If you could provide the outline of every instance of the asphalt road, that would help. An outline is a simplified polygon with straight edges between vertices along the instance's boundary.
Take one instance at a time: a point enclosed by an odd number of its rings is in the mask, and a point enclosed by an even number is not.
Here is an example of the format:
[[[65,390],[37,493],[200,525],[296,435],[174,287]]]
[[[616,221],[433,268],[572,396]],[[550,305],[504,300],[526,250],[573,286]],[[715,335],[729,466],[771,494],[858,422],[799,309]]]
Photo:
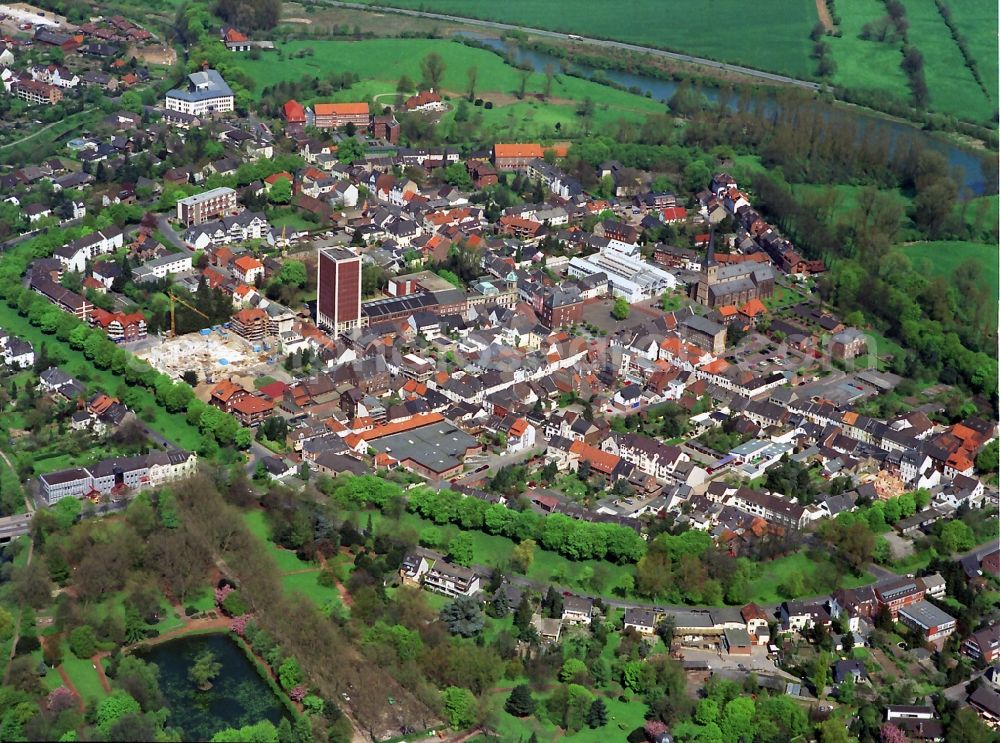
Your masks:
[[[524,26],[424,11],[389,7],[382,5],[377,6],[333,0],[321,0],[320,4],[365,11],[382,13],[386,12],[458,23],[495,30],[508,31],[518,31],[555,39],[576,41],[594,46],[644,53],[657,57],[690,64],[695,64],[753,77],[771,82],[792,85],[810,90],[819,91],[822,86],[817,83],[746,67],[724,63],[709,59],[622,42],[598,39]]]
[[[34,513],[24,513],[0,518],[0,541],[7,541],[14,537],[23,535],[28,533],[30,529],[30,522]]]
[[[164,237],[175,247],[184,252],[193,253],[193,249],[186,244],[182,238],[176,231],[170,223],[166,214],[157,214],[157,224],[158,228]]]

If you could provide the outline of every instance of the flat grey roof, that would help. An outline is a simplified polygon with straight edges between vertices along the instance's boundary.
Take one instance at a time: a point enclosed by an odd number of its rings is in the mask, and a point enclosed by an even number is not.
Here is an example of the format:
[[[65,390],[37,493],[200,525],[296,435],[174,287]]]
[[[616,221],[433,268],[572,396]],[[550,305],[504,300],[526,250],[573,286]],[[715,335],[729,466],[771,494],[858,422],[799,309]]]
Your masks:
[[[388,453],[399,462],[408,459],[433,472],[444,472],[460,465],[464,456],[469,448],[477,446],[478,441],[446,420],[438,423],[391,435],[371,441],[369,445],[380,452]]]
[[[924,599],[911,605],[899,608],[899,613],[906,616],[923,627],[928,628],[937,627],[949,623],[956,622],[953,617]]]

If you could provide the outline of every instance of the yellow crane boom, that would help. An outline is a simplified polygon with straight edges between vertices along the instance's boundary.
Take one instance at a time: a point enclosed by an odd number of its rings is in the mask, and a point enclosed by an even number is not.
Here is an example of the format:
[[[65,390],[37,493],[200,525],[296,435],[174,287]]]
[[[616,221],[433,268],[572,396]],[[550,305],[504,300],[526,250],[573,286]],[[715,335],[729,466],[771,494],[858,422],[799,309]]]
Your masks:
[[[177,297],[171,292],[168,292],[168,296],[170,303],[171,337],[176,337],[175,303],[179,303],[206,319],[210,319],[209,316],[184,300]]]

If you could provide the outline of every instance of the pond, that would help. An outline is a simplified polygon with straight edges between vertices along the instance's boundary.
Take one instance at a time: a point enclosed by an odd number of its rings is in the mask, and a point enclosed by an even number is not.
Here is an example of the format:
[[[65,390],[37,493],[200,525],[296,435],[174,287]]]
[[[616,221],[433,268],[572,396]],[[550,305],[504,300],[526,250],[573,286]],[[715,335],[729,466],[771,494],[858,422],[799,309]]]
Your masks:
[[[158,666],[160,671],[160,685],[170,711],[167,726],[181,728],[185,742],[207,740],[220,730],[254,724],[266,719],[277,725],[285,713],[282,704],[235,641],[227,635],[222,633],[179,638],[150,648],[142,657]],[[222,667],[210,690],[200,692],[187,675],[197,654],[210,650]]]

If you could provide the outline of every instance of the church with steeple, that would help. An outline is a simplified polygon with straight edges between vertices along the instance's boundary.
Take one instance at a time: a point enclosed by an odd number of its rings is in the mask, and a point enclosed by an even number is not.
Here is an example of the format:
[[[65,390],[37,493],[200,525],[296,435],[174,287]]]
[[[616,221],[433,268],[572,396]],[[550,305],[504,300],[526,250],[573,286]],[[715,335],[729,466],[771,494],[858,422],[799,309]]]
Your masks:
[[[710,308],[728,305],[742,306],[753,299],[763,299],[771,296],[774,290],[775,276],[772,266],[767,263],[742,260],[738,262],[731,260],[720,263],[715,254],[715,234],[713,230],[710,235],[708,247],[699,278],[690,288],[690,298],[697,302]],[[725,256],[729,258],[742,258],[742,256]]]

